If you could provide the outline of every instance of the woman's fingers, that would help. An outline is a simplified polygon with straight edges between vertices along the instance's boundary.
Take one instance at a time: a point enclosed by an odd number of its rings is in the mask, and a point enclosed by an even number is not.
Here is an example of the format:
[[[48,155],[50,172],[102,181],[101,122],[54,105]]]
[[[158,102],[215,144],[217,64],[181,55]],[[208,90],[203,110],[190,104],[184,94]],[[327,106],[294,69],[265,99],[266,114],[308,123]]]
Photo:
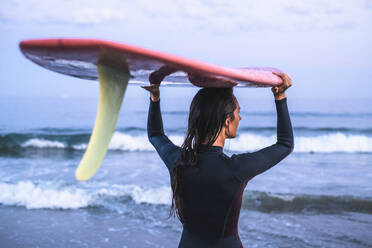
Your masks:
[[[153,72],[149,75],[149,80],[151,84],[160,84],[166,76],[167,76],[177,71],[178,70],[172,67],[166,66],[162,66],[161,68]]]
[[[151,86],[141,86],[142,88],[150,92],[151,92],[152,88]]]
[[[275,75],[276,75],[281,78],[283,82],[280,84],[272,87],[272,91],[274,94],[275,95],[280,94],[285,92],[286,90],[287,89],[292,86],[292,81],[291,79],[286,73],[273,71],[272,73]]]
[[[160,91],[159,90],[159,85],[157,85],[151,84],[153,85],[145,86],[141,86],[141,87],[150,92]]]
[[[280,89],[276,86],[273,86],[271,89],[274,94],[277,94],[279,90]]]
[[[153,102],[154,101],[158,101],[160,96],[159,85],[151,85],[149,86],[141,86],[141,87],[149,92],[150,92],[150,96]]]
[[[285,87],[287,88],[291,86],[292,85],[292,81],[290,77],[286,74],[282,72],[278,72],[275,71],[271,72],[275,75],[280,76],[278,77],[282,78],[283,82],[277,86],[281,87]]]
[[[275,76],[276,75],[282,78],[284,75],[284,73],[279,71],[274,71],[272,72]]]

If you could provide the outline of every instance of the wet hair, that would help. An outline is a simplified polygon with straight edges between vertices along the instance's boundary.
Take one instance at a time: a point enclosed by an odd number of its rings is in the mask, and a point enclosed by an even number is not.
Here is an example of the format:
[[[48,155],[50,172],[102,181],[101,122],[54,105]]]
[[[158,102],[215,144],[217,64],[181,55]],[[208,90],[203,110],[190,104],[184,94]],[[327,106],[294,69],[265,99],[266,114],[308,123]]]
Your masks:
[[[170,216],[176,214],[183,224],[182,209],[183,205],[182,196],[182,172],[189,167],[198,167],[198,153],[202,146],[211,146],[216,140],[220,133],[227,118],[234,120],[234,111],[237,107],[237,103],[232,88],[204,88],[199,90],[192,100],[190,107],[186,137],[182,145],[180,154],[174,165],[171,176],[172,196],[172,203],[170,211]]]

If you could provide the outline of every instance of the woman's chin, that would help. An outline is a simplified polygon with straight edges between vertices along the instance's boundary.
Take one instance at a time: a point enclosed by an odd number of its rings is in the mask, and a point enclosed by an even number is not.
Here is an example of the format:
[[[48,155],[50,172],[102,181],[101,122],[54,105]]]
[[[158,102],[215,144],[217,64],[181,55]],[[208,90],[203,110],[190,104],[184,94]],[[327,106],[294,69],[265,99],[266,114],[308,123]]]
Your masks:
[[[236,134],[234,135],[228,136],[227,139],[232,139],[236,138]]]

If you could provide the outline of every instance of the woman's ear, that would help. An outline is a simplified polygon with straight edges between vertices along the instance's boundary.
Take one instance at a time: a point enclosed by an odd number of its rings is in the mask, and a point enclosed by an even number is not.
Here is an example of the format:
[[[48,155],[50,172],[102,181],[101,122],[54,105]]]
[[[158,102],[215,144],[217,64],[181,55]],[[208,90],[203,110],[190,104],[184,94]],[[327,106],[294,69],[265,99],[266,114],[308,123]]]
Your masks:
[[[229,128],[228,127],[230,123],[230,117],[227,117],[224,124],[225,128]]]

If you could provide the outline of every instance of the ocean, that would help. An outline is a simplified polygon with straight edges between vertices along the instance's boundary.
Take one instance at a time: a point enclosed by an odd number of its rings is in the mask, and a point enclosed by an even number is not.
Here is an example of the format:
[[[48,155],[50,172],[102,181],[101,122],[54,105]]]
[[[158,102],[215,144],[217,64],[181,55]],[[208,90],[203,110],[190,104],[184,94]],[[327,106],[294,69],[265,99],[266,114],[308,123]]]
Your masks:
[[[171,192],[168,171],[147,139],[146,125],[149,100],[146,92],[135,85],[128,88],[115,132],[105,159],[96,175],[89,181],[79,182],[74,179],[74,172],[86,148],[94,122],[98,97],[75,97],[63,96],[54,98],[16,97],[0,98],[0,247],[177,247],[183,227],[175,217],[168,218],[171,199]],[[288,102],[295,138],[295,151],[270,170],[252,179],[245,189],[239,223],[239,233],[244,247],[372,247],[372,105],[370,100],[297,99],[288,92]],[[252,152],[276,142],[276,117],[274,101],[268,97],[254,99],[247,93],[252,89],[235,89],[240,104],[242,120],[238,130],[238,138],[226,141],[224,152],[229,156],[235,153]],[[164,87],[162,91],[161,102],[165,132],[175,144],[181,145],[187,126],[188,108],[196,88]],[[264,91],[270,89],[254,89]],[[186,96],[182,98],[182,90]]]

